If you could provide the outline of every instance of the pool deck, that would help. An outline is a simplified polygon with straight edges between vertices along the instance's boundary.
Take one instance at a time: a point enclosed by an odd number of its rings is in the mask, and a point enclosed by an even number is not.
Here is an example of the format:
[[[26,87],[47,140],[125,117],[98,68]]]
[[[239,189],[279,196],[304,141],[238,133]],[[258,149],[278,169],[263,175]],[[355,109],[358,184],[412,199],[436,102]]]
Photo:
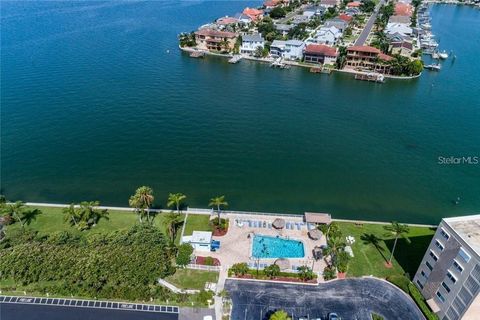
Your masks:
[[[302,241],[304,243],[305,257],[301,258],[288,258],[291,265],[298,266],[306,265],[313,268],[314,272],[321,274],[326,264],[322,259],[314,262],[312,250],[316,246],[327,244],[324,236],[319,240],[313,240],[309,238],[306,223],[298,231],[296,226],[292,229],[282,229],[250,227],[244,222],[242,227],[237,225],[236,220],[241,220],[243,221],[252,220],[271,223],[277,218],[281,218],[288,222],[298,223],[303,222],[303,217],[280,216],[264,215],[248,215],[244,214],[238,215],[229,213],[223,215],[223,218],[229,219],[229,229],[226,235],[212,238],[221,242],[221,249],[217,252],[194,252],[202,256],[210,256],[219,259],[224,270],[236,263],[244,262],[249,263],[254,263],[258,261],[251,256],[253,235],[258,234],[270,236],[280,236],[284,238],[289,238]],[[266,258],[259,261],[261,263],[273,264],[277,258]],[[321,275],[318,280],[323,281]],[[293,270],[284,270],[288,272]]]

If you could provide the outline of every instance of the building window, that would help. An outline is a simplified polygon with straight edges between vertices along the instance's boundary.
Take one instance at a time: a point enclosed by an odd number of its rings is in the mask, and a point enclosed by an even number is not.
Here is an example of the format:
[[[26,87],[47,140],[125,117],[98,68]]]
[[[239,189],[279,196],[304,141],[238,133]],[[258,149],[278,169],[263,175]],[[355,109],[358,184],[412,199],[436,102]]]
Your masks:
[[[462,273],[463,269],[463,268],[455,259],[453,265],[454,266],[456,270],[460,273]]]
[[[458,253],[461,258],[467,263],[469,262],[471,258],[469,254],[462,248],[460,248],[460,249],[459,253]]]
[[[447,277],[453,282],[451,283],[456,283],[457,279],[452,275],[450,271],[447,272]]]
[[[442,286],[444,287],[448,294],[451,290],[450,289],[445,282],[442,282]]]
[[[439,298],[441,302],[445,302],[445,299],[439,291],[437,291],[436,294],[438,298]]]
[[[442,243],[441,243],[437,240],[436,239],[435,246],[441,251],[445,250],[444,249],[444,247]]]
[[[429,255],[432,257],[435,262],[439,259],[438,258],[432,250],[431,249]]]
[[[426,278],[426,275],[424,271],[422,269],[421,274],[422,276]]]
[[[441,233],[442,236],[447,240],[448,240],[450,236],[449,235],[442,227],[440,234]]]
[[[423,289],[423,286],[419,280],[416,281],[416,282],[421,289]]]
[[[426,263],[425,263],[429,270],[432,271],[433,267],[431,265],[427,260]]]

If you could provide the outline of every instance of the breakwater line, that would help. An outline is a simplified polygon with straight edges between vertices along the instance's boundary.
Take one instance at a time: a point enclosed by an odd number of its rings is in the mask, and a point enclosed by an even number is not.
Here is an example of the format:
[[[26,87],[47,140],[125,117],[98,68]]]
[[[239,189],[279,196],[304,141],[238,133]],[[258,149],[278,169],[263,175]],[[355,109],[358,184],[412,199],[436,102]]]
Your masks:
[[[238,211],[228,210],[222,210],[221,212],[225,215],[231,214],[232,215],[245,215],[268,216],[294,217],[297,218],[302,216],[304,214],[296,214],[261,212]],[[187,214],[194,214],[213,215],[217,213],[214,209],[196,208],[190,208],[188,206],[186,210],[181,210],[182,213]],[[341,219],[332,218],[332,221],[362,224],[389,224],[391,221],[375,221],[363,220]],[[26,206],[41,207],[64,208],[71,206],[68,204],[48,203],[26,202]],[[99,206],[96,208],[117,211],[134,212],[134,208],[127,207],[107,206]],[[414,227],[429,227],[436,228],[436,225],[426,224],[419,224],[404,222],[408,225]],[[174,209],[157,209],[153,208],[149,211],[157,213],[165,213],[170,212]]]

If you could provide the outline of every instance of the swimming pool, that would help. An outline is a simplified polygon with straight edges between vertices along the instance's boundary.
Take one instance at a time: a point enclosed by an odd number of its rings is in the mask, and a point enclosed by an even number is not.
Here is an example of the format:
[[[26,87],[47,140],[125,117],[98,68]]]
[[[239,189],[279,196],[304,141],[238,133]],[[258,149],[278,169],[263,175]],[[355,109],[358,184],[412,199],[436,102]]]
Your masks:
[[[255,235],[253,239],[252,250],[252,256],[256,258],[300,258],[304,257],[305,253],[304,246],[303,242],[297,240],[293,240],[276,237],[260,235]]]

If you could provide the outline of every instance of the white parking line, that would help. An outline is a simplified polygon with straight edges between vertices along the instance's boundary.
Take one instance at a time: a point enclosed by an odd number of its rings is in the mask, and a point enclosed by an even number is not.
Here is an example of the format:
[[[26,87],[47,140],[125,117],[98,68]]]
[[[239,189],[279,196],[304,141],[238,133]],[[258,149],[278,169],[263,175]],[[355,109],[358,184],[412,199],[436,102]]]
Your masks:
[[[98,308],[104,309],[147,312],[170,313],[179,314],[179,308],[175,306],[154,305],[146,304],[124,303],[105,301],[100,301],[76,299],[45,298],[43,298],[10,296],[0,296],[0,303],[7,303],[28,304],[73,307]]]

